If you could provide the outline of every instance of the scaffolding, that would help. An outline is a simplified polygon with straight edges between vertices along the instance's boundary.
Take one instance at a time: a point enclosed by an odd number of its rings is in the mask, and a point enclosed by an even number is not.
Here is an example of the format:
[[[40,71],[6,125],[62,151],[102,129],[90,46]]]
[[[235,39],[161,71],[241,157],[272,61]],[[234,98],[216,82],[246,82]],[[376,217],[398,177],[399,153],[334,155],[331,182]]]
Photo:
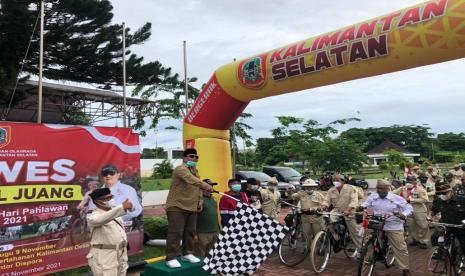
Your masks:
[[[63,114],[79,110],[91,120],[91,124],[112,119],[122,119],[124,111],[123,104],[123,96],[113,91],[92,88],[88,88],[45,82],[43,82],[43,108],[42,123],[62,123]],[[12,107],[6,115],[2,119],[7,121],[30,122],[36,122],[37,118],[38,95],[37,97],[38,81],[28,80],[18,84],[18,91],[24,92],[25,98]],[[155,111],[156,102],[148,100],[133,98],[126,98],[126,110],[129,122],[137,116],[147,117],[153,115]],[[2,110],[3,115],[6,110]]]

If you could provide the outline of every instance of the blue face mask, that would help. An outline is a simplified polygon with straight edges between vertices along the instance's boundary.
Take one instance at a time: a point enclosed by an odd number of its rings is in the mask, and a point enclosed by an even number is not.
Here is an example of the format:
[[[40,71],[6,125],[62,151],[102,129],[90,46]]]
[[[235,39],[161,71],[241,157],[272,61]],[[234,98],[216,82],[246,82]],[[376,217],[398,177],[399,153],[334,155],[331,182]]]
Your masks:
[[[241,191],[241,184],[232,184],[231,186],[231,190],[237,192]]]
[[[187,161],[186,164],[187,167],[196,167],[197,166],[197,162],[193,161]]]

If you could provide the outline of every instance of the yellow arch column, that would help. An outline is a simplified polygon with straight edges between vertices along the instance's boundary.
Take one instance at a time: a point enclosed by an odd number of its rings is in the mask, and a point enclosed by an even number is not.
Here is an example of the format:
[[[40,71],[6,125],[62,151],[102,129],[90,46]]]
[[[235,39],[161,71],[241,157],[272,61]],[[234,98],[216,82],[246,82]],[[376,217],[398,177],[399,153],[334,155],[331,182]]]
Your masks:
[[[185,148],[196,147],[200,155],[199,168],[201,178],[211,178],[221,183],[220,190],[226,190],[226,182],[232,175],[231,154],[229,140],[229,129],[250,101],[262,98],[317,87],[372,76],[413,68],[465,57],[465,0],[438,0],[423,3],[315,37],[304,40],[220,67],[214,74],[201,93],[184,120],[184,136]]]

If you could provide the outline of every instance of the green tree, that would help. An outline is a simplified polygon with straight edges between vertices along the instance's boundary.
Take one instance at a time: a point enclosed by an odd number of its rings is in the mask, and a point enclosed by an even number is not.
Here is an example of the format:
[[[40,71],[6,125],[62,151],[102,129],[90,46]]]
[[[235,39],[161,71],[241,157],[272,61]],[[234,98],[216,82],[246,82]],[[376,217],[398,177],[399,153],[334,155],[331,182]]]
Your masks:
[[[391,179],[395,179],[399,177],[398,176],[397,173],[399,169],[403,169],[405,166],[409,161],[410,160],[401,153],[401,152],[394,150],[391,149],[384,152],[384,153],[387,157],[387,159],[385,163],[388,171],[391,175]]]
[[[315,166],[324,171],[346,172],[351,171],[359,172],[363,165],[363,164],[367,162],[368,157],[363,151],[360,145],[351,140],[339,137],[335,139],[327,139],[319,144],[314,155],[313,161]]]
[[[155,165],[154,168],[153,173],[153,177],[162,179],[171,177],[171,176],[173,172],[173,167],[171,163],[167,160],[164,160],[160,163]]]
[[[45,11],[44,38],[45,43],[44,62],[44,77],[55,80],[67,80],[95,84],[105,89],[122,85],[122,24],[111,24],[113,16],[111,3],[107,0],[46,0]],[[38,74],[39,47],[37,18],[39,14],[39,0],[24,0],[20,1],[0,0],[0,56],[0,106],[5,106],[10,100],[21,66],[22,60],[25,56],[31,34],[36,26],[31,46],[22,71],[28,74]],[[142,57],[131,53],[131,46],[141,44],[148,40],[151,34],[151,23],[146,23],[134,32],[126,28],[126,57],[127,84],[141,87],[163,85],[167,86],[178,85],[177,75],[173,75],[170,68],[165,68],[157,61],[145,63]],[[13,100],[18,101],[24,96],[18,90]]]
[[[456,134],[454,133],[445,133],[443,134],[438,134],[437,139],[438,144],[441,150],[448,151],[465,151],[465,134],[463,133]]]
[[[143,148],[141,155],[141,159],[166,159],[167,157],[167,153],[163,148],[159,147],[155,148]]]

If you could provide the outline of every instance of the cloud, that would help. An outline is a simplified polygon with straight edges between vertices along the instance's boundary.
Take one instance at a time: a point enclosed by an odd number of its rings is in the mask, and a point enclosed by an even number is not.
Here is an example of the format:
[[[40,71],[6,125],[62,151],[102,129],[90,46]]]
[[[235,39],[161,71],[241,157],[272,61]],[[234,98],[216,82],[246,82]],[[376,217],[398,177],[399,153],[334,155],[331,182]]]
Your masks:
[[[187,40],[188,74],[199,78],[198,86],[208,81],[214,70],[236,58],[240,59],[379,16],[422,2],[418,0],[393,0],[389,1],[331,0],[322,1],[316,0],[261,1],[229,0],[218,1],[210,0],[195,1],[181,0],[160,1],[150,0],[135,0],[131,1],[113,1],[115,22],[125,21],[133,30],[146,22],[152,22],[152,38],[143,45],[134,47],[134,52],[144,56],[146,61],[159,60],[165,66],[173,68],[174,72],[183,73],[182,41]],[[386,126],[394,124],[428,124],[436,134],[449,131],[463,132],[462,122],[465,118],[465,113],[461,111],[465,102],[463,75],[465,71],[464,59],[445,63],[337,84],[263,99],[250,103],[245,111],[253,114],[254,118],[245,121],[255,129],[250,133],[256,138],[270,135],[270,130],[278,125],[275,116],[286,115],[318,120],[323,124],[337,119],[353,117],[359,110],[362,121],[340,128],[355,127]],[[173,147],[182,145],[182,132],[164,131],[160,128],[157,133],[141,139],[142,143],[154,147],[156,139],[157,145]]]

